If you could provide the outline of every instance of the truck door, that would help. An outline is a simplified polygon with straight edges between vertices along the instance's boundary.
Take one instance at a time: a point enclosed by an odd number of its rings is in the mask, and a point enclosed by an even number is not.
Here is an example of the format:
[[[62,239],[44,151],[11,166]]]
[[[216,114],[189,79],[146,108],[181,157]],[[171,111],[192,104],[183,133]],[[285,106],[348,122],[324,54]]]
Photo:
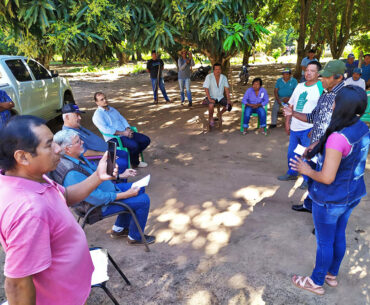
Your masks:
[[[15,82],[14,85],[17,96],[19,94],[18,98],[19,108],[22,115],[31,114],[29,115],[35,114],[35,109],[42,106],[42,103],[35,103],[38,105],[35,107],[33,91],[34,92],[35,83],[32,78],[29,72],[24,64],[21,59],[12,59],[8,60],[4,60],[6,64],[14,78]]]
[[[37,62],[31,59],[27,63],[35,79],[37,88],[40,90],[41,97],[43,101],[43,107],[42,112],[44,117],[48,119],[52,118],[56,116],[56,111],[59,107],[60,102],[59,93],[59,82],[58,78],[52,78],[51,73]]]

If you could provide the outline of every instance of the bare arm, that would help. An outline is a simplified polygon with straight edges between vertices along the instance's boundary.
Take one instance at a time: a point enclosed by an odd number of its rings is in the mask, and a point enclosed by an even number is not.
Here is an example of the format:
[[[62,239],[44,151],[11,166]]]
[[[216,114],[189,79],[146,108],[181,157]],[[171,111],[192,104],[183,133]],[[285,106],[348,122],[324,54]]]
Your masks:
[[[0,103],[0,111],[8,110],[14,107],[14,103],[11,101],[7,102]]]
[[[336,150],[328,148],[326,151],[325,158],[322,170],[320,171],[313,170],[310,166],[301,159],[298,156],[296,160],[291,159],[290,162],[292,169],[297,171],[300,173],[308,176],[317,182],[329,185],[334,181],[342,158],[342,153]]]
[[[124,192],[117,193],[116,201],[117,200],[126,199],[132,197],[137,196],[139,192],[140,188],[138,187],[133,187],[135,188],[130,188],[130,189]]]
[[[32,276],[22,278],[6,278],[4,287],[5,289],[6,296],[10,305],[36,305],[36,293],[32,278]]]
[[[96,171],[86,179],[78,184],[72,185],[66,188],[66,192],[65,194],[66,200],[68,205],[72,205],[81,201],[87,197],[91,192],[97,188],[100,183],[106,180],[112,180],[116,176],[118,171],[117,168],[117,164],[113,174],[114,177],[107,174],[106,170],[107,166],[107,151],[103,156],[99,163]]]
[[[307,122],[307,116],[306,114],[294,111],[293,111],[292,115],[297,119],[303,121],[303,122]]]
[[[285,119],[285,130],[288,136],[289,134],[290,136],[290,125],[292,116],[286,116]]]
[[[274,91],[274,95],[277,102],[281,105],[281,102],[278,95],[278,88],[275,88]]]
[[[209,101],[213,103],[215,103],[215,101],[210,97],[209,90],[208,88],[204,88],[205,90],[206,95]]]
[[[225,87],[224,89],[226,94],[227,102],[230,104],[232,104],[230,98],[230,91],[228,87]]]

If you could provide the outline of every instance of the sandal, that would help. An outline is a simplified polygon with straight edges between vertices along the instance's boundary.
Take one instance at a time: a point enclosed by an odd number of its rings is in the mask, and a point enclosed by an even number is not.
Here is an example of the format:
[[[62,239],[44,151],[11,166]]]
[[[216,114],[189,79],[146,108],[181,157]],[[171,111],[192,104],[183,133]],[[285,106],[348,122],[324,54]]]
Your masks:
[[[336,276],[329,274],[328,273],[325,277],[325,283],[329,285],[331,287],[336,287],[338,286],[338,282],[336,278]]]
[[[299,288],[309,291],[318,295],[324,295],[325,291],[322,286],[316,285],[310,277],[306,276],[306,277],[294,275],[291,280],[292,280],[292,283]],[[308,281],[308,286],[307,284]]]

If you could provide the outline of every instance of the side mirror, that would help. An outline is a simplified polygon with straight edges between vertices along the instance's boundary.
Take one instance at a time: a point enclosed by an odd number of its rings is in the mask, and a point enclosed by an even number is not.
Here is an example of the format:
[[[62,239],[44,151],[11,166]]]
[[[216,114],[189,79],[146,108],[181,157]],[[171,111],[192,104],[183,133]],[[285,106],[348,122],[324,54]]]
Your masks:
[[[52,70],[50,71],[52,75],[52,77],[58,77],[59,75],[57,71],[56,70]]]

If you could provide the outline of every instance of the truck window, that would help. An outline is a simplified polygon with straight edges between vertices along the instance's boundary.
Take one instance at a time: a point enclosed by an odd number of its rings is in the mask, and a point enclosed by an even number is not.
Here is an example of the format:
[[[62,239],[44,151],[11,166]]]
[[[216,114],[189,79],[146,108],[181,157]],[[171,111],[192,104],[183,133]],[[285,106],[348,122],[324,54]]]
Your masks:
[[[32,60],[29,60],[28,62],[28,66],[29,66],[36,80],[49,79],[51,78],[51,76],[46,69],[36,62]]]
[[[7,60],[5,61],[7,65],[13,74],[17,81],[21,82],[28,81],[32,81],[31,75],[30,74],[26,68],[23,62],[19,59],[14,59],[16,60]]]

